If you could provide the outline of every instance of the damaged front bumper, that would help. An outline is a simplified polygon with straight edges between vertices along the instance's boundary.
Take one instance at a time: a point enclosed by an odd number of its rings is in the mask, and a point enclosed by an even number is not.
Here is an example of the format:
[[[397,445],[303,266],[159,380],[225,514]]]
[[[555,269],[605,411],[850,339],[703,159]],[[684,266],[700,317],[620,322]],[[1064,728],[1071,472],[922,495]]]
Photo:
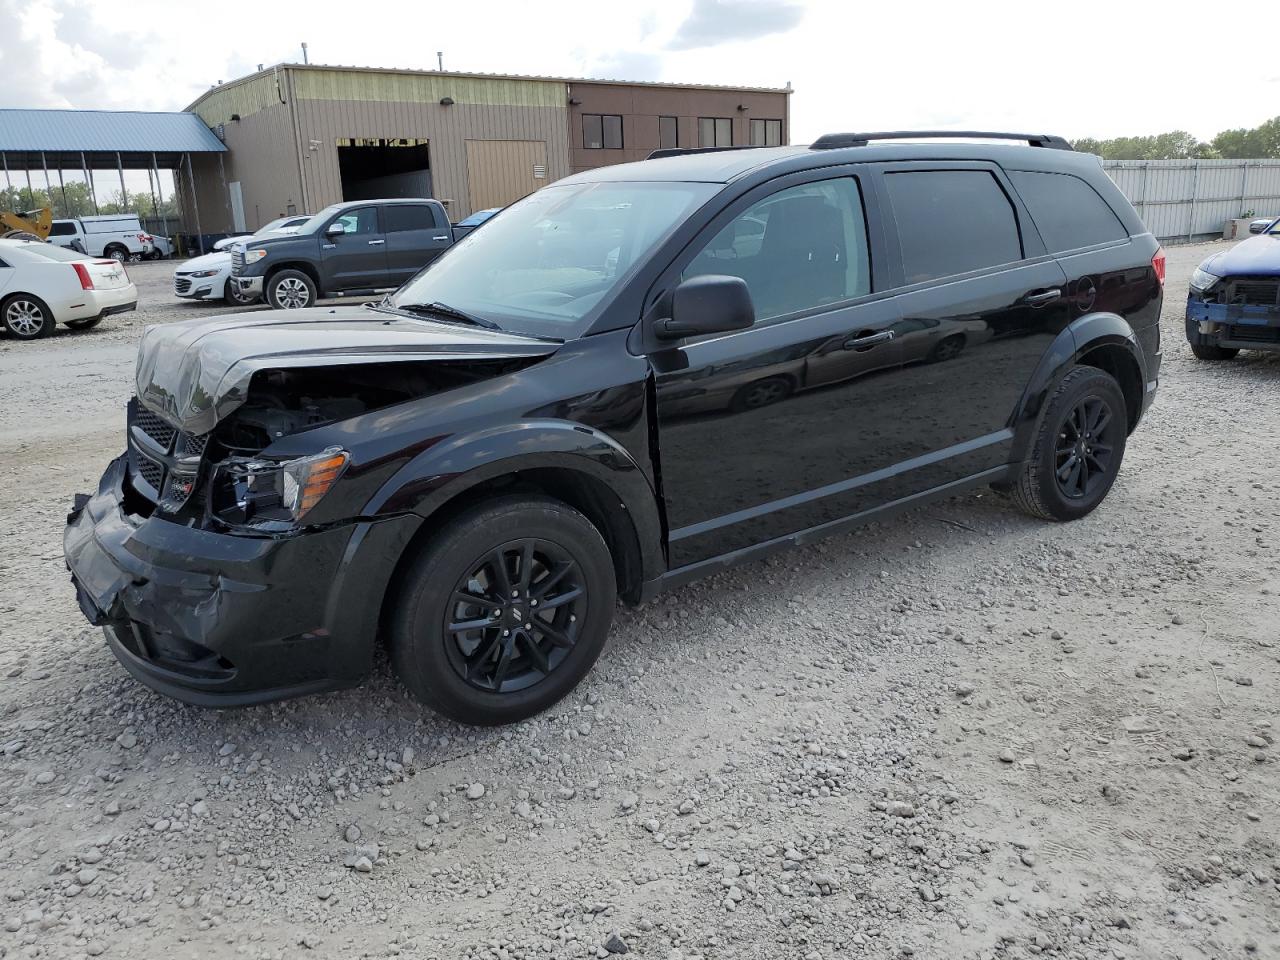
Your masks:
[[[354,685],[362,680],[370,668],[381,602],[398,557],[419,523],[417,517],[396,517],[311,530],[284,537],[241,536],[197,529],[157,517],[145,517],[126,508],[127,456],[110,464],[94,496],[78,496],[64,534],[64,553],[82,611],[93,624],[103,626],[109,647],[132,676],[159,692],[199,706],[239,706]]]
[[[1188,301],[1186,313],[1186,334],[1189,342],[1196,345],[1217,346],[1225,348],[1280,351],[1280,307],[1251,304],[1229,304],[1205,302],[1192,296]]]

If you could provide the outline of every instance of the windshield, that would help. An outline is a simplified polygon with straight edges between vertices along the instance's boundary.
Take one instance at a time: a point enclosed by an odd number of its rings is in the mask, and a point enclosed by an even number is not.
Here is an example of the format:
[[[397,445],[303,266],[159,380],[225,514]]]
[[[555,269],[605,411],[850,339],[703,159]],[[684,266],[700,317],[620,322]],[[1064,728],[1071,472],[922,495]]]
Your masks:
[[[1280,235],[1280,219],[1276,219],[1265,232],[1270,235]]]
[[[257,230],[254,235],[261,235],[280,230],[290,224],[297,224],[306,221],[293,216],[278,218],[266,224]]]
[[[545,187],[508,208],[483,229],[468,234],[449,251],[393,294],[388,303],[394,307],[441,303],[491,321],[510,331],[567,339],[584,332],[596,309],[688,214],[715,194],[719,185],[681,182],[600,182]]]

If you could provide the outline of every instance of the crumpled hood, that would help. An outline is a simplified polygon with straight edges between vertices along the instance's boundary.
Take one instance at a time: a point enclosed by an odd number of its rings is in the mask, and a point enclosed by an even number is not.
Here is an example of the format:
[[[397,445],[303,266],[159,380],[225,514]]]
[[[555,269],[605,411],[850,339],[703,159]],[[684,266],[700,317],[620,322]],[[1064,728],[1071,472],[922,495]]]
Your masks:
[[[550,355],[560,344],[501,332],[400,317],[356,306],[233,314],[147,327],[140,342],[136,370],[137,397],[144,405],[179,429],[197,434],[209,432],[225,416],[244,403],[252,376],[260,370],[398,361],[496,359]]]
[[[175,273],[188,273],[205,270],[220,269],[231,264],[231,256],[230,252],[216,251],[190,259],[184,262],[175,269]]]
[[[1204,269],[1217,276],[1280,276],[1280,235],[1258,235],[1245,240],[1228,250],[1214,256],[1204,265]]]

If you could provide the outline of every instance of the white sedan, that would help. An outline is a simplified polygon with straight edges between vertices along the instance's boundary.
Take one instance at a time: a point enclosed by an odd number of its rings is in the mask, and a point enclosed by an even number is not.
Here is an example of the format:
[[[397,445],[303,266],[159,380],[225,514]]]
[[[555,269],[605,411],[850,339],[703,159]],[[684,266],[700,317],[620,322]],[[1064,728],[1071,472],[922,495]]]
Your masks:
[[[176,268],[174,274],[174,292],[179,298],[201,300],[224,300],[228,303],[246,305],[257,300],[255,296],[244,297],[230,282],[231,272],[231,260],[230,245],[251,238],[292,233],[310,218],[306,216],[291,216],[272,221],[251,235],[226,238],[214,244],[214,251],[188,260]]]
[[[72,250],[41,242],[0,239],[0,324],[10,336],[20,340],[30,340],[50,335],[58,322],[77,330],[93,327],[108,315],[135,310],[137,302],[137,291],[124,266],[112,259],[91,258]]]

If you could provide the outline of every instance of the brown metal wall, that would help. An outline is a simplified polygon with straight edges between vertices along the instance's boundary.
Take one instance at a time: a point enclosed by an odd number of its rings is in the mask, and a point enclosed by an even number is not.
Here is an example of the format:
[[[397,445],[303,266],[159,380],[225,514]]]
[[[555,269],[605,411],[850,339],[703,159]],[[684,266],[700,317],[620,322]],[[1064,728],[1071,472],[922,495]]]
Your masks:
[[[402,138],[428,138],[430,163],[436,197],[445,202],[450,216],[455,222],[472,212],[467,169],[467,140],[536,141],[546,144],[547,184],[569,174],[566,107],[508,106],[460,103],[445,107],[436,102],[376,102],[297,99],[298,137],[308,201],[313,210],[342,199],[336,140],[347,137]]]
[[[466,140],[468,176],[468,199],[472,210],[506,206],[541,188],[549,182],[547,174],[547,145],[542,141]],[[542,171],[541,178],[535,175]]]
[[[582,102],[569,107],[570,168],[575,172],[616,163],[640,160],[659,147],[659,116],[678,117],[679,147],[699,147],[697,125],[698,117],[732,118],[734,145],[747,145],[750,141],[749,119],[777,119],[783,121],[782,144],[789,144],[789,94],[785,92],[765,92],[708,88],[647,86],[574,81],[569,84],[570,97]],[[583,145],[582,114],[621,115],[623,128],[623,149],[585,149]]]

